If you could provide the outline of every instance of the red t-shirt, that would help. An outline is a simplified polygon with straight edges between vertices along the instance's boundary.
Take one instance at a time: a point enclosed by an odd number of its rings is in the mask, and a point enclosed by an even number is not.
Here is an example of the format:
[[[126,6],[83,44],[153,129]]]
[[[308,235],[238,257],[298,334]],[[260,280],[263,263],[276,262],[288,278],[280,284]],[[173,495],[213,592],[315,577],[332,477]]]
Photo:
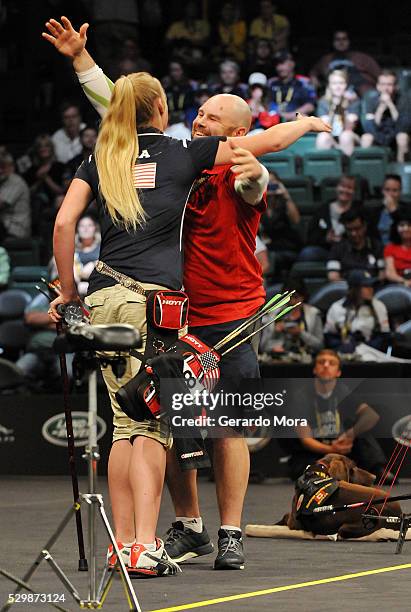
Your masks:
[[[401,275],[403,274],[405,270],[411,270],[411,248],[398,244],[390,243],[385,246],[384,253],[384,257],[393,257],[394,261],[394,265],[397,272]]]
[[[184,286],[190,298],[189,324],[193,326],[215,324],[233,321],[250,316],[261,306],[265,299],[265,292],[263,287],[261,266],[255,256],[256,240],[261,214],[266,208],[265,195],[261,202],[254,206],[246,203],[237,194],[234,187],[235,177],[230,165],[216,166],[211,170],[203,172],[202,177],[208,179],[191,198],[187,208],[184,224]]]

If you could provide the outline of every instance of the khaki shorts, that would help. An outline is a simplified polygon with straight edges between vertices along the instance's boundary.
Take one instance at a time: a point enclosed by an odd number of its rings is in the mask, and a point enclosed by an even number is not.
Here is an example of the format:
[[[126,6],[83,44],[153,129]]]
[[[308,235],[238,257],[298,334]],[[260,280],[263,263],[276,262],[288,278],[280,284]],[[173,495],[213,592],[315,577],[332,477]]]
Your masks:
[[[90,324],[113,324],[117,323],[130,324],[140,331],[144,347],[147,335],[146,316],[146,298],[139,294],[119,284],[114,286],[101,289],[86,297],[85,302],[90,309]],[[107,387],[113,411],[113,443],[119,440],[132,438],[136,436],[143,436],[155,439],[167,449],[172,447],[172,438],[169,427],[166,423],[154,420],[147,420],[138,422],[131,419],[122,411],[115,397],[115,392],[137,374],[141,364],[140,360],[126,355],[126,372],[120,380],[114,376],[110,365],[101,368],[103,377]],[[164,289],[164,287],[149,284],[141,283],[145,289]]]

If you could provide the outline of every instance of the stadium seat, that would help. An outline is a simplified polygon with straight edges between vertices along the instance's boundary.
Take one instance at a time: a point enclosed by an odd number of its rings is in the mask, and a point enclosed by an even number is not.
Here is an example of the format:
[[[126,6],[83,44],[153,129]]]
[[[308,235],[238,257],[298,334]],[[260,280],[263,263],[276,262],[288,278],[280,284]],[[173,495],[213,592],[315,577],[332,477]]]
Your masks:
[[[330,176],[322,179],[320,186],[320,197],[321,203],[326,203],[335,200],[336,196],[336,187],[341,177],[335,176]],[[361,177],[356,177],[355,186],[355,191],[354,200],[363,200],[363,187]]]
[[[388,162],[388,151],[383,147],[368,147],[364,148],[359,148],[355,149],[349,160],[349,173],[359,175],[367,179],[371,192],[374,193],[379,191],[383,183],[384,177],[387,172]]]
[[[284,151],[273,153],[269,153],[259,158],[259,160],[268,170],[274,172],[282,179],[293,177],[296,175],[296,162],[294,154],[288,151]]]
[[[394,162],[389,164],[388,169],[388,173],[391,173],[400,175],[402,180],[402,194],[401,198],[407,200],[407,201],[411,199],[411,162],[402,163],[398,163]]]
[[[337,282],[328,283],[321,288],[312,295],[309,301],[310,304],[316,307],[325,315],[329,308],[333,303],[346,295],[348,287],[346,281],[339,281]]]
[[[411,351],[411,320],[409,320],[404,323],[398,326],[395,332],[393,337],[393,341],[394,349],[398,348],[407,351],[409,354]]]
[[[342,173],[342,155],[340,151],[336,150],[318,150],[305,152],[303,156],[303,175],[312,177],[316,185],[320,184],[321,180],[326,177],[335,176],[340,176]]]
[[[305,278],[303,279],[317,277],[322,278],[326,278],[327,274],[326,269],[326,262],[320,261],[301,261],[293,263],[290,275],[294,277]]]
[[[12,238],[6,238],[3,243],[4,248],[6,249],[9,255],[11,264],[12,267],[19,266],[27,266],[40,265],[40,240],[33,238],[22,239]]]
[[[10,288],[15,289],[20,289],[25,291],[33,297],[39,294],[35,286],[42,282],[40,281],[41,277],[46,278],[48,277],[48,272],[47,268],[40,266],[18,266],[12,269],[11,277]]]
[[[30,335],[29,331],[22,320],[11,320],[0,323],[0,352],[7,357],[13,358],[17,358],[20,352],[24,350]]]
[[[316,151],[316,141],[317,135],[309,133],[305,135],[300,138],[287,148],[287,151],[294,153],[294,155],[301,157],[303,156],[305,152],[310,151]]]
[[[14,319],[18,319],[22,317],[25,309],[33,298],[25,291],[18,289],[8,289],[0,294],[0,321],[6,321]]]
[[[403,68],[398,70],[398,79],[400,92],[403,93],[410,91],[411,87],[411,70],[408,68]]]
[[[284,179],[284,184],[288,191],[293,201],[297,204],[298,208],[302,214],[312,214],[315,208],[313,192],[313,185],[311,177],[298,176],[296,177]]]
[[[5,359],[0,359],[0,393],[10,392],[19,388],[24,385],[24,379],[22,374],[18,368],[11,362]]]
[[[382,288],[376,292],[375,297],[384,303],[390,316],[392,315],[407,314],[411,319],[411,289],[397,284],[391,284]]]

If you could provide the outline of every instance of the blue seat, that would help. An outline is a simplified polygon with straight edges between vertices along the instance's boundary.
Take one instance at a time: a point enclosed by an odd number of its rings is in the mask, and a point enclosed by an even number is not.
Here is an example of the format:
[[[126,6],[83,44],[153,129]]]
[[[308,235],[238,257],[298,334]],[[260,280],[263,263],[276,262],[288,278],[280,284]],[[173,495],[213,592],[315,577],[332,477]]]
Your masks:
[[[348,287],[346,281],[340,281],[328,283],[322,287],[312,295],[309,301],[311,305],[315,306],[325,315],[329,308],[332,304],[346,295]]]
[[[292,152],[282,151],[281,152],[269,153],[260,157],[259,160],[268,170],[274,172],[282,179],[293,177],[296,175],[296,162],[294,154]]]
[[[318,150],[305,152],[303,156],[303,175],[312,177],[316,185],[320,184],[322,179],[332,176],[340,176],[342,173],[342,153],[338,150]]]

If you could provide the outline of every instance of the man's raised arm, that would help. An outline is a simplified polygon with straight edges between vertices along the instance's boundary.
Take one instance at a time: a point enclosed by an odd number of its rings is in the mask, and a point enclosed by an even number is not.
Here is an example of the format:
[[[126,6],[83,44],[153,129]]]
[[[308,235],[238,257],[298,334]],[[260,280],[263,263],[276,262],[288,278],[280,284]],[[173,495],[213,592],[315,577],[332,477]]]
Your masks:
[[[71,23],[67,18],[63,16],[60,23],[54,19],[50,19],[46,24],[48,33],[44,32],[42,35],[44,39],[48,40],[61,54],[71,59],[80,83],[84,92],[89,100],[101,117],[104,116],[109,104],[113,88],[113,83],[96,64],[86,49],[87,34],[88,24],[86,23],[81,26],[78,32],[74,30]]]

